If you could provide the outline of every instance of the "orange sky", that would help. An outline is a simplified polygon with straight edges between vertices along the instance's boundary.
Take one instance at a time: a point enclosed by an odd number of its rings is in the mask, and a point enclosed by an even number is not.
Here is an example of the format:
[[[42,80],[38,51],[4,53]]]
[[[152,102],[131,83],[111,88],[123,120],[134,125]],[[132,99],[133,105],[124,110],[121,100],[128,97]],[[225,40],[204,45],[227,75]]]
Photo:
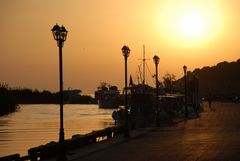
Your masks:
[[[201,0],[197,1],[187,0],[124,0],[120,1],[114,0],[90,0],[86,1],[76,0],[67,1],[61,0],[0,0],[0,18],[1,28],[0,33],[1,37],[0,42],[1,47],[0,72],[0,82],[4,82],[13,87],[19,86],[42,90],[47,89],[53,91],[58,91],[58,49],[55,41],[52,36],[51,29],[55,23],[65,26],[69,33],[63,49],[64,85],[65,89],[69,87],[81,89],[86,94],[92,94],[100,82],[104,81],[116,85],[121,89],[124,84],[124,60],[121,51],[121,47],[125,44],[129,46],[131,50],[130,56],[128,60],[129,68],[129,74],[132,74],[135,82],[137,77],[138,66],[141,62],[138,59],[142,57],[142,47],[144,43],[146,47],[146,58],[150,59],[147,63],[150,71],[154,74],[154,66],[152,58],[156,53],[160,58],[159,71],[159,77],[161,77],[167,72],[174,74],[179,78],[183,74],[182,65],[187,65],[189,70],[206,66],[212,66],[221,61],[235,61],[240,58],[240,0]],[[153,85],[153,80],[148,75],[147,82]]]

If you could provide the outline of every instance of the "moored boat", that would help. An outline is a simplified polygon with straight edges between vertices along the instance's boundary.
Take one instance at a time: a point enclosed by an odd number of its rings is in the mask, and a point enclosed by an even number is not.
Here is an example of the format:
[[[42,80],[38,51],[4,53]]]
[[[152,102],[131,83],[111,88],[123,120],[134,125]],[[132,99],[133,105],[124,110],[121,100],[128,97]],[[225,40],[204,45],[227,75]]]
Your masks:
[[[119,106],[119,101],[120,93],[117,87],[118,86],[112,86],[105,83],[101,83],[101,85],[99,86],[97,91],[95,91],[95,98],[98,102],[99,108],[118,108]]]

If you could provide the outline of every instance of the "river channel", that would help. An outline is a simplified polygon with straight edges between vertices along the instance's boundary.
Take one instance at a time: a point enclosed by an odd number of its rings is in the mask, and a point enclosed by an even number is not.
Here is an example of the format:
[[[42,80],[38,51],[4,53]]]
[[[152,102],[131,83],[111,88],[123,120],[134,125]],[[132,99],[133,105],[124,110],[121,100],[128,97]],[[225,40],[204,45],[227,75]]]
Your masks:
[[[18,153],[22,156],[27,154],[27,150],[32,147],[35,147],[42,144],[45,144],[51,141],[58,141],[59,135],[59,105],[49,104],[40,104],[38,105],[21,105],[17,112],[10,114],[6,116],[0,117],[0,157],[12,154]],[[106,127],[113,126],[114,122],[111,116],[113,109],[101,109],[96,105],[73,105],[68,104],[64,106],[64,121],[65,139],[71,138],[74,134],[85,134],[90,132],[94,130],[102,129]]]

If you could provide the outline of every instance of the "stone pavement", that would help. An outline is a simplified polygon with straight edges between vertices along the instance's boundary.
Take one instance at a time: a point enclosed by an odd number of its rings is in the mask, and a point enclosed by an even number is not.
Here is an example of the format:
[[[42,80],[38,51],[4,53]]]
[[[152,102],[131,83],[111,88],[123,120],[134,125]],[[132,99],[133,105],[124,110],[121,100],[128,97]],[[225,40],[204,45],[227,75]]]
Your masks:
[[[81,161],[240,161],[240,104],[228,103],[213,103],[214,112],[209,110],[204,103],[204,112],[202,112],[198,118],[191,119],[179,123],[174,126],[139,130],[132,132],[132,137],[129,139],[118,138],[117,141],[113,139],[111,145],[109,142],[99,144],[100,149],[90,150],[88,154],[84,149],[80,149],[68,155],[68,160]],[[106,144],[105,147],[102,145]]]

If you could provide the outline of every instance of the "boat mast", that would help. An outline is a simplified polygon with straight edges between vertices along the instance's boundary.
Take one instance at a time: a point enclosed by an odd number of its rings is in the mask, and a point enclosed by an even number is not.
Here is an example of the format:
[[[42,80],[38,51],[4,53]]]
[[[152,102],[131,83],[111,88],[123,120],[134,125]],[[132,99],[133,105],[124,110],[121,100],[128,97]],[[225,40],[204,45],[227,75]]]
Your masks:
[[[143,60],[142,58],[143,62],[143,80],[142,84],[145,84],[145,60],[146,62],[145,55],[145,45],[143,45]]]
[[[143,58],[138,60],[142,60],[143,62],[143,68],[142,66],[143,70],[141,73],[141,66],[140,68],[141,65],[138,66],[140,75],[140,78],[143,85],[145,84],[145,75],[146,77],[145,73],[146,75],[145,68],[146,64],[146,60],[150,60],[148,59],[146,59],[145,56],[145,45],[143,45]]]
[[[140,78],[141,84],[143,81],[142,76],[141,65],[138,66],[138,67]]]

